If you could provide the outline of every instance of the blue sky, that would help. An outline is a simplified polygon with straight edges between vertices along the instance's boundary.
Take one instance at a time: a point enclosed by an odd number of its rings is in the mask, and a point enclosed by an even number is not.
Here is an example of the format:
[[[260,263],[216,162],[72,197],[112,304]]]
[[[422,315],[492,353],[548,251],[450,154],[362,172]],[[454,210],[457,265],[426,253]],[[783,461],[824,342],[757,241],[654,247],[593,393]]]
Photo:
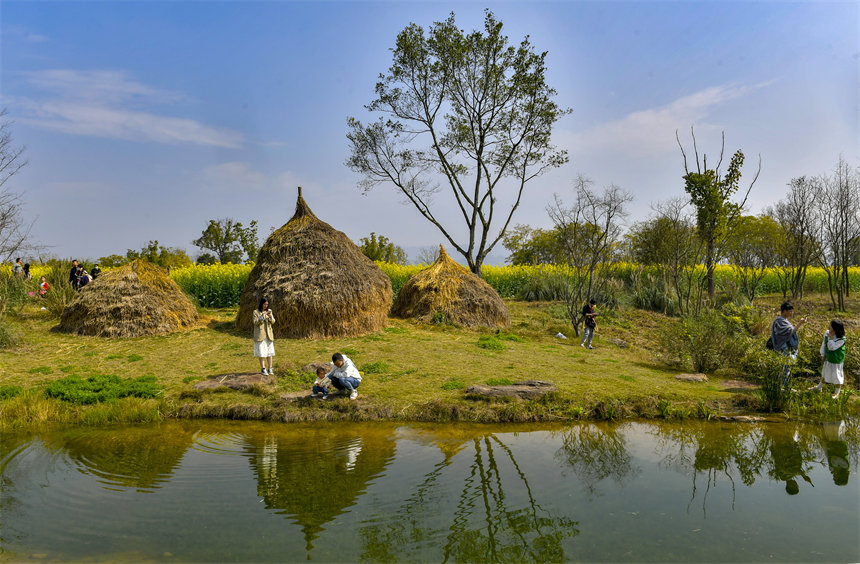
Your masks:
[[[630,221],[647,217],[652,203],[683,194],[683,165],[674,135],[695,126],[700,149],[715,156],[724,130],[727,154],[739,148],[745,151],[747,179],[753,175],[759,153],[763,170],[750,198],[750,211],[757,212],[781,198],[791,177],[827,173],[842,154],[854,166],[860,164],[860,2],[467,2],[4,2],[0,3],[0,96],[13,121],[15,141],[26,146],[29,165],[6,186],[23,194],[28,218],[36,218],[34,237],[56,256],[97,257],[143,246],[150,238],[198,254],[192,243],[212,217],[259,221],[261,240],[291,217],[299,184],[315,214],[356,240],[376,231],[411,251],[443,242],[442,236],[389,186],[379,186],[365,196],[357,186],[360,177],[347,168],[346,117],[371,118],[363,106],[372,100],[377,75],[387,70],[396,34],[412,21],[426,27],[455,11],[457,24],[468,31],[481,26],[485,7],[494,11],[514,44],[527,34],[538,51],[548,50],[548,82],[558,91],[557,102],[574,110],[556,125],[553,143],[570,151],[571,163],[533,181],[512,223],[550,227],[546,207],[556,193],[569,198],[573,179],[580,173],[593,179],[597,187],[614,182],[634,195]],[[438,203],[453,216],[454,210],[439,196]],[[508,254],[497,246],[494,263]]]

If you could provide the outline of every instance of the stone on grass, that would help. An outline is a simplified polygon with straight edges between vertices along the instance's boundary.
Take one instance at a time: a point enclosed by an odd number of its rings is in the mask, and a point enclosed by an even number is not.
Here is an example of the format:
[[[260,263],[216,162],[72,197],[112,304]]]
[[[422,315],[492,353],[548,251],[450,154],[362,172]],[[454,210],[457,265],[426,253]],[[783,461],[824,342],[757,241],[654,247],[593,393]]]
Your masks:
[[[310,362],[304,366],[301,370],[302,373],[311,373],[315,375],[318,368],[323,368],[327,374],[332,368],[332,363],[328,362]]]
[[[692,374],[688,373],[684,373],[682,374],[678,374],[674,376],[676,380],[682,381],[693,382],[707,382],[708,378],[705,374],[701,373],[696,373]]]
[[[556,390],[555,385],[549,382],[534,380],[528,380],[507,385],[494,386],[476,385],[465,390],[466,396],[478,396],[488,398],[505,398],[536,399]]]
[[[628,348],[629,344],[625,341],[619,338],[617,338],[613,337],[608,339],[607,338],[608,342],[617,346],[620,348]]]
[[[258,372],[254,373],[231,373],[218,375],[209,377],[205,380],[197,382],[192,387],[198,390],[210,390],[220,388],[227,388],[235,390],[246,390],[254,386],[264,385],[274,385],[277,379],[272,375],[264,375]]]

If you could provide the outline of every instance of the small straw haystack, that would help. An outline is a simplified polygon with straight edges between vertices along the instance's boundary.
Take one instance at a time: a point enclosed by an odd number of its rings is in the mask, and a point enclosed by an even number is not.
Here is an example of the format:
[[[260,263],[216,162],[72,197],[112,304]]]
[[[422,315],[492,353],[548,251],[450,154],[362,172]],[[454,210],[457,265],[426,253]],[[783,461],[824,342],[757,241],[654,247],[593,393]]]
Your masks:
[[[295,214],[286,224],[271,234],[259,251],[258,259],[241,294],[236,324],[237,328],[250,331],[252,327],[252,315],[261,296],[268,298],[276,319],[274,330],[276,337],[313,338],[360,335],[379,330],[385,325],[392,298],[391,281],[347,236],[315,216],[304,199],[300,187]]]
[[[506,327],[510,326],[510,316],[506,305],[493,288],[479,277],[450,258],[445,249],[440,246],[440,256],[433,265],[410,277],[404,284],[400,290],[391,311],[393,317],[414,318],[426,323],[437,321],[440,314],[444,321],[463,326]]]
[[[139,258],[124,266],[106,271],[95,280],[81,289],[63,311],[58,329],[59,331],[99,337],[131,337],[166,334],[197,323],[198,315],[194,305],[162,268]]]

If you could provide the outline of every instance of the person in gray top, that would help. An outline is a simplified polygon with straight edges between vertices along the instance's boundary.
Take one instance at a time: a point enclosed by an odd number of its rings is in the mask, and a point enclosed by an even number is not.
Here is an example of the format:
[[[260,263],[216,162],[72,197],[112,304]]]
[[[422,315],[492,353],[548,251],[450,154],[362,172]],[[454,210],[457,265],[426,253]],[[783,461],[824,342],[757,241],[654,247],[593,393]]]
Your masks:
[[[791,363],[789,359],[794,360],[797,356],[799,345],[799,338],[797,332],[806,322],[806,317],[800,319],[795,327],[790,321],[794,313],[794,307],[790,302],[786,301],[781,304],[780,309],[780,315],[774,320],[771,330],[771,340],[774,351],[787,357],[782,373],[782,386],[788,386],[791,372]]]

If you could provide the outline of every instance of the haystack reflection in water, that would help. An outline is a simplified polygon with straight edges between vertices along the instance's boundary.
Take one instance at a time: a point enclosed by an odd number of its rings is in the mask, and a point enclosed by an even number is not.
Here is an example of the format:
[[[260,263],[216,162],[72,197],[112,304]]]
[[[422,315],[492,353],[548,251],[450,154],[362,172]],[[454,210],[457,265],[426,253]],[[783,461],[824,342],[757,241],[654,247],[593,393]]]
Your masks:
[[[516,426],[341,423],[284,425],[255,422],[197,421],[113,429],[76,429],[25,435],[4,434],[0,447],[0,560],[257,561],[493,562],[498,561],[860,561],[860,485],[851,472],[860,464],[860,439],[857,420],[824,424],[641,423]]]
[[[393,428],[387,433],[362,433],[351,430],[344,432],[332,432],[331,427],[309,427],[300,434],[292,432],[258,434],[248,435],[247,440],[252,449],[249,459],[258,483],[258,495],[264,499],[266,507],[293,519],[302,529],[309,555],[325,525],[354,505],[373,479],[380,476],[394,457],[396,444]]]

